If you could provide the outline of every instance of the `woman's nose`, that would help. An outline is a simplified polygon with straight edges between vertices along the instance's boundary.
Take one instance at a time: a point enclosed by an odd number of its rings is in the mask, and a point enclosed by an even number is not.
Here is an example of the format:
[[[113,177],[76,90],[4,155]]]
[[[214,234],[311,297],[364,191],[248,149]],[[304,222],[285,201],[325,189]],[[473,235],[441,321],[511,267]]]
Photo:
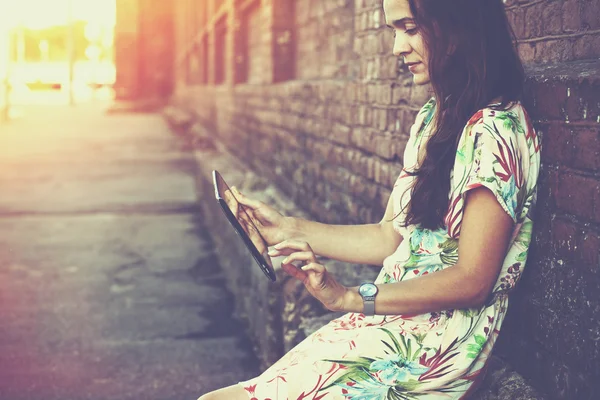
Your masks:
[[[410,52],[411,48],[409,44],[407,39],[401,34],[396,34],[394,41],[393,51],[393,55],[397,56],[398,57],[402,56]]]

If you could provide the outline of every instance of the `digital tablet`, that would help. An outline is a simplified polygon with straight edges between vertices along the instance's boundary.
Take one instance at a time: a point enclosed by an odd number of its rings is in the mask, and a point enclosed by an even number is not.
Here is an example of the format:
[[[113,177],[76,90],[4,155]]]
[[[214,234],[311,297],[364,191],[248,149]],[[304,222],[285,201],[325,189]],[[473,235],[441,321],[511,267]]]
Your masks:
[[[213,182],[215,190],[215,196],[223,211],[226,217],[250,252],[252,256],[266,276],[272,281],[276,281],[276,276],[270,258],[267,253],[268,249],[268,245],[261,235],[259,231],[252,221],[248,214],[239,203],[226,183],[218,171],[213,170]]]

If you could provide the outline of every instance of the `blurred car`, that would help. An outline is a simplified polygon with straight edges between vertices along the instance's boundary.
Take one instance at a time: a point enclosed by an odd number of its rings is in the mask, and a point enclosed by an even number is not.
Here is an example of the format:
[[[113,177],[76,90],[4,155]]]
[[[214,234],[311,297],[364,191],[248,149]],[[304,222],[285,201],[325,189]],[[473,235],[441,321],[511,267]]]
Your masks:
[[[68,87],[69,81],[69,64],[65,62],[38,62],[34,63],[21,63],[13,65],[11,75],[12,80],[26,85],[31,90],[61,90]],[[109,86],[113,86],[116,76],[116,72],[114,64],[107,62],[98,62],[80,61],[74,64],[73,79],[74,86],[81,86],[85,85],[95,88]]]

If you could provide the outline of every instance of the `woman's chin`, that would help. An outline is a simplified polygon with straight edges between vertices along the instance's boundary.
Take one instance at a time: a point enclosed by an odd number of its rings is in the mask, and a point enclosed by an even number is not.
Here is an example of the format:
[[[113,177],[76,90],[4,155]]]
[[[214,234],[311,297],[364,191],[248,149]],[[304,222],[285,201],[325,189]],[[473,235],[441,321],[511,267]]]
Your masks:
[[[413,74],[413,83],[416,85],[425,85],[430,83],[430,80],[428,75],[424,73]]]

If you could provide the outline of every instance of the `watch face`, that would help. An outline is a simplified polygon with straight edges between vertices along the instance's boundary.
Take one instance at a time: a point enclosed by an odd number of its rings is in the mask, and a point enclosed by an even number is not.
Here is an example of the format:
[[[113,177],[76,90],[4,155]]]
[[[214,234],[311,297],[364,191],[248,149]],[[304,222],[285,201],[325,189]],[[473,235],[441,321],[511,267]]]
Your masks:
[[[376,285],[372,284],[364,284],[359,287],[359,292],[361,296],[368,296],[366,297],[374,296],[378,291],[378,289]]]

